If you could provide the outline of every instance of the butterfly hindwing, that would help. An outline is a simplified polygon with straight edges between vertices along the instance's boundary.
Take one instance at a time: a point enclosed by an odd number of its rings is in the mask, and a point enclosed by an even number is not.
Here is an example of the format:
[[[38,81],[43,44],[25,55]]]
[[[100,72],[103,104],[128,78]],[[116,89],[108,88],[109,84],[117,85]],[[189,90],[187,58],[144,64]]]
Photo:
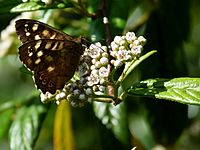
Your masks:
[[[74,38],[50,26],[35,20],[20,19],[16,21],[16,30],[19,37],[23,44],[23,45],[19,47],[19,57],[21,61],[25,64],[27,68],[33,72],[33,76],[38,89],[39,89],[44,93],[49,92],[53,95],[58,89],[62,89],[68,80],[73,76],[76,69],[79,63],[80,57],[83,52],[83,48],[81,38]]]
[[[47,91],[51,93],[55,93],[57,89],[62,89],[67,81],[73,76],[76,69],[77,68],[73,66],[78,66],[79,61],[80,53],[68,53],[64,48],[63,50],[56,52],[56,51],[44,57],[42,62],[38,66],[34,68],[34,76],[35,82],[38,88],[44,93],[48,92]],[[69,49],[66,50],[69,51]],[[70,51],[72,50],[71,48]],[[79,54],[79,57],[76,56],[78,56]]]

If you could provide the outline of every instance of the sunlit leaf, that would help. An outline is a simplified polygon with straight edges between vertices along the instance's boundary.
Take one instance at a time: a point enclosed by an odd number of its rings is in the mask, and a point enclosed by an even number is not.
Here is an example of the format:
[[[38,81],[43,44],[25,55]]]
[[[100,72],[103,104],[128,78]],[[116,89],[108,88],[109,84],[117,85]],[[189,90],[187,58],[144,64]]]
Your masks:
[[[200,78],[175,78],[173,79],[151,79],[143,81],[142,81],[139,83],[135,84],[128,90],[128,94],[130,94],[134,96],[143,96],[154,97],[159,99],[163,99],[170,100],[186,104],[191,104],[200,105]]]
[[[72,6],[68,3],[58,2],[55,1],[54,3],[47,4],[41,1],[35,1],[31,0],[33,1],[29,1],[27,2],[21,3],[18,5],[14,7],[9,11],[12,12],[22,12],[31,11],[40,10],[49,9],[64,8]]]
[[[13,150],[31,150],[35,143],[35,141],[39,133],[39,130],[43,121],[44,120],[41,120],[43,116],[46,112],[46,109],[41,105],[32,105],[29,107],[25,107],[25,106],[18,109],[16,113],[15,119],[12,124],[9,132],[10,144],[10,149]]]

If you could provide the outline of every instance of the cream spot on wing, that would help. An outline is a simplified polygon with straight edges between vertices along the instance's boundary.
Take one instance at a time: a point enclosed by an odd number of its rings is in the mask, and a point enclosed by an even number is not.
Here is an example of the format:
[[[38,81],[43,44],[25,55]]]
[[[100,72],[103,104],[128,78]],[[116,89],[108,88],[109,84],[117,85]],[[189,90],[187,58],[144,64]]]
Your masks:
[[[46,36],[50,33],[49,32],[48,30],[43,30],[42,34],[44,35],[42,36]]]
[[[38,51],[37,53],[37,57],[41,57],[43,54],[43,52],[42,51]]]
[[[30,52],[28,56],[31,57],[33,54],[33,52]]]
[[[35,38],[35,40],[41,39],[39,35],[36,35]]]
[[[32,28],[33,31],[36,31],[37,30],[39,25],[38,24],[34,24]]]
[[[45,49],[49,49],[51,46],[51,42],[47,42],[46,46],[45,44]]]
[[[47,69],[48,72],[50,72],[54,70],[55,68],[56,67],[49,66]]]
[[[26,36],[30,36],[30,32],[26,32]]]
[[[28,24],[23,25],[26,27],[28,27]]]
[[[36,50],[39,48],[42,42],[40,39],[36,44],[35,47]]]
[[[41,61],[41,59],[39,57],[35,62],[35,64],[39,64]]]
[[[60,42],[56,42],[52,49],[52,50],[56,50],[56,48],[59,43]]]
[[[50,37],[50,39],[54,39],[56,37],[56,33],[54,34]]]

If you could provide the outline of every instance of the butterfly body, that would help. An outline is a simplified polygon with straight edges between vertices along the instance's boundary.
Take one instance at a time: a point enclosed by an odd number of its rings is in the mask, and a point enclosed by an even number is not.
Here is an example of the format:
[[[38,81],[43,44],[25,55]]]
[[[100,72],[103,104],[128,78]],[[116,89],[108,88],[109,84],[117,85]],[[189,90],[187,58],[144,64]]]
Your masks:
[[[29,70],[33,71],[33,76],[36,84],[38,88],[44,93],[48,92],[54,94],[58,90],[63,88],[67,81],[71,79],[74,74],[79,63],[80,57],[84,50],[83,45],[82,47],[83,42],[83,38],[74,38],[64,33],[59,31],[52,27],[39,21],[22,19],[16,21],[16,30],[17,34],[22,42],[23,45],[19,47],[19,56],[20,60],[24,63]]]

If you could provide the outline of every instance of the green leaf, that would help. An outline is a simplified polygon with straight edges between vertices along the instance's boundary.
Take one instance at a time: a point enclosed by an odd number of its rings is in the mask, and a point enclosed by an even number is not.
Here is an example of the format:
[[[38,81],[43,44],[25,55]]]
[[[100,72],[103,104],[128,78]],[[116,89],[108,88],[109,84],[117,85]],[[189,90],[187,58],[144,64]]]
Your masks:
[[[10,1],[6,0],[1,0],[0,5],[1,3],[0,8],[0,13],[6,13],[10,12],[10,10],[14,7],[19,4],[19,1],[17,0],[8,0]]]
[[[148,120],[146,118],[146,111],[148,110],[140,110],[140,112],[134,114],[130,114],[129,117],[129,129],[133,137],[139,141],[139,143],[141,143],[145,149],[149,150],[153,148],[153,147],[156,143],[150,126]]]
[[[128,133],[127,126],[126,109],[124,103],[119,104],[121,105],[114,106],[111,104],[95,102],[94,105],[94,110],[95,114],[102,122],[108,129],[111,129],[117,139],[123,143],[124,145],[128,145]]]
[[[187,77],[183,78],[165,79],[149,79],[133,85],[128,91],[127,89],[128,94],[130,94],[134,96],[143,96],[154,97],[160,99],[170,100],[175,101],[181,103],[187,104],[191,104],[200,105],[200,78],[192,78]]]
[[[21,108],[17,110],[16,114],[15,119],[12,124],[9,132],[10,144],[10,149],[13,150],[31,150],[34,145],[37,137],[39,133],[39,130],[43,121],[41,120],[44,114],[45,112],[46,114],[46,109],[41,105],[33,105],[29,107],[21,107]]]
[[[147,1],[139,1],[139,4],[135,5],[136,6],[137,6],[130,14],[127,20],[126,25],[124,28],[124,33],[128,32],[129,31],[134,31],[144,24],[146,23],[150,16],[152,11],[156,8],[155,7],[151,2]]]
[[[45,4],[45,3],[41,1],[37,1],[33,0],[31,1],[25,2],[18,5],[14,7],[9,11],[12,12],[20,12],[33,11],[37,10],[52,9],[61,8],[59,9],[64,8],[72,6],[68,3],[59,2],[55,1],[54,2],[49,4]]]
[[[1,124],[0,133],[0,138],[2,138],[5,134],[8,129],[11,122],[12,114],[13,116],[14,109],[9,109],[3,112],[0,112],[0,126]]]

